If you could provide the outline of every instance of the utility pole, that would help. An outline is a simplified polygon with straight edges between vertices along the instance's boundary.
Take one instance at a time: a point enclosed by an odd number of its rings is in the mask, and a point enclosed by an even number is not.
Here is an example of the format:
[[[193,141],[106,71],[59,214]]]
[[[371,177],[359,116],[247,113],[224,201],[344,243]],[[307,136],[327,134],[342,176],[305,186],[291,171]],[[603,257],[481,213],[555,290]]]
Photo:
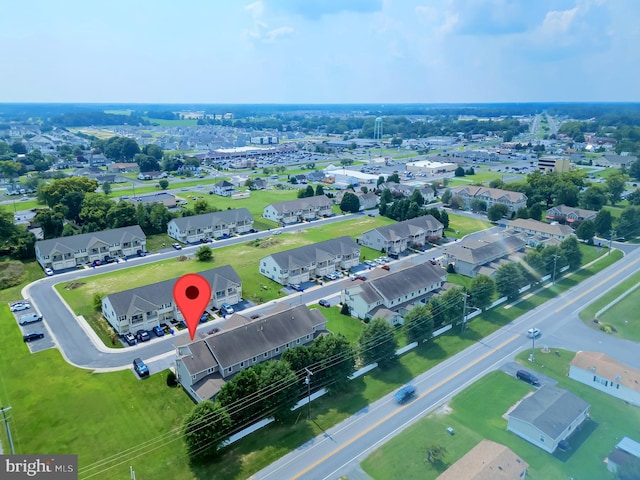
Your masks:
[[[556,272],[557,262],[558,255],[556,254],[555,253],[553,258],[554,260],[554,264],[552,280],[552,284],[555,285]]]
[[[6,416],[6,412],[12,409],[10,408],[12,407],[5,407],[7,408],[0,407],[5,425],[8,439],[10,447],[11,454],[15,454],[14,446],[13,443],[7,417]]]
[[[464,332],[466,329],[466,314],[467,302],[468,294],[465,293],[464,295],[463,302],[463,312],[462,323],[462,327],[461,331]]]
[[[534,335],[532,337],[532,350],[529,359],[530,362],[535,362],[535,332]]]
[[[313,374],[309,369],[305,367],[306,376],[305,381],[307,385],[308,389],[308,404],[307,415],[307,419],[310,419],[310,379]]]
[[[616,231],[612,229],[610,233],[609,244],[609,249],[607,254],[608,256],[611,252],[612,248],[612,243],[613,239],[616,234]]]
[[[130,466],[130,470],[131,480],[135,480],[135,471],[134,471],[132,466]]]

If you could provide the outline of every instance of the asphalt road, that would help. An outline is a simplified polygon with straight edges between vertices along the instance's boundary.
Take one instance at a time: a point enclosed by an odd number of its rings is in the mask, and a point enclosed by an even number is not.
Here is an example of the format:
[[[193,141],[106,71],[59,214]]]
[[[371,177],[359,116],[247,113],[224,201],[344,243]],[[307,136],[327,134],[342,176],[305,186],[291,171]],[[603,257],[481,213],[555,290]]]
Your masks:
[[[396,405],[391,393],[339,424],[329,428],[325,432],[251,477],[255,479],[336,479],[340,477],[364,478],[358,464],[371,452],[420,418],[442,405],[453,396],[489,372],[512,363],[515,354],[532,347],[532,340],[526,336],[526,330],[535,326],[541,330],[542,336],[536,340],[536,346],[545,345],[552,349],[561,348],[573,351],[592,350],[604,352],[633,367],[640,368],[640,358],[637,354],[638,345],[633,342],[606,335],[583,324],[577,317],[578,312],[619,283],[636,273],[640,265],[640,250],[636,249],[624,259],[533,310],[413,380],[418,395],[415,400],[403,406]],[[536,361],[544,363],[544,354],[537,350]]]
[[[107,348],[89,327],[84,328],[62,299],[53,288],[55,284],[81,280],[95,275],[155,262],[184,255],[192,255],[201,245],[187,246],[179,251],[171,249],[149,255],[145,257],[83,270],[76,270],[41,279],[25,287],[22,292],[24,297],[30,300],[35,309],[44,315],[46,327],[66,361],[76,366],[90,369],[107,370],[129,368],[134,357],[140,357],[146,360],[162,356],[172,355],[174,349],[173,345],[177,336],[187,334],[186,330],[178,333],[174,336],[167,336],[134,346],[120,349]],[[316,227],[358,217],[362,214],[340,215],[307,223],[294,225],[217,241],[210,245],[215,248],[247,242],[252,239],[270,236],[276,230],[287,233],[308,228],[312,225]],[[327,295],[334,294],[340,286],[336,284],[329,284],[326,293],[315,289],[291,296],[285,300],[295,305],[298,302],[308,303]],[[214,324],[210,322],[199,326],[199,331],[211,329]]]

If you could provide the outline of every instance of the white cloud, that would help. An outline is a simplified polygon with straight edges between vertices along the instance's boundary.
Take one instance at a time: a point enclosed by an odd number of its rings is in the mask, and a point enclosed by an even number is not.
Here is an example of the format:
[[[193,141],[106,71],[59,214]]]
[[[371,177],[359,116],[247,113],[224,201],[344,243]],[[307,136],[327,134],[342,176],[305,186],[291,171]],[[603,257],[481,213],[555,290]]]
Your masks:
[[[573,9],[561,11],[549,11],[546,16],[540,28],[542,34],[553,35],[565,33],[570,29],[578,11],[578,7],[574,7]]]
[[[268,31],[264,34],[263,39],[264,42],[269,43],[276,41],[277,39],[287,37],[293,35],[295,32],[295,28],[288,26],[282,26],[284,27],[279,27]]]

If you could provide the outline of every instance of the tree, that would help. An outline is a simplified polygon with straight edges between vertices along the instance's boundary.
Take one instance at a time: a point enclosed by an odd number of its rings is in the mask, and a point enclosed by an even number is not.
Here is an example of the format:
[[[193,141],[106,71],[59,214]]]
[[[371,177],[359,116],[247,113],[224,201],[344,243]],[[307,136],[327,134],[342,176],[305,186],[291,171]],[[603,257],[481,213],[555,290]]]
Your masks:
[[[450,208],[454,209],[455,210],[459,210],[464,208],[464,200],[458,195],[453,195],[450,199],[448,203]]]
[[[630,177],[636,180],[640,180],[640,159],[638,159],[631,164],[628,169],[628,173]]]
[[[464,311],[465,297],[466,295],[463,288],[459,287],[455,287],[449,289],[440,295],[444,309],[444,320],[445,324],[455,324],[462,321]]]
[[[390,143],[392,146],[396,146],[398,147],[402,145],[403,141],[403,139],[401,138],[395,137],[391,139]]]
[[[64,225],[64,218],[62,214],[49,209],[40,209],[34,217],[34,221],[39,224],[43,231],[44,238],[47,239],[60,237],[62,233]]]
[[[392,327],[384,319],[378,318],[373,320],[365,327],[360,336],[358,341],[362,363],[366,365],[377,362],[379,367],[384,369],[394,365],[397,360],[396,352],[397,342],[394,336]]]
[[[73,236],[76,232],[74,228],[71,224],[68,223],[63,226],[62,235],[61,234],[62,237]]]
[[[423,196],[420,192],[420,191],[416,189],[412,193],[410,197],[409,196],[410,201],[414,203],[420,207],[424,205],[425,201]]]
[[[202,245],[196,252],[195,255],[198,261],[205,262],[211,261],[213,258],[213,251],[210,247],[206,245]]]
[[[583,208],[593,210],[599,211],[602,207],[606,203],[607,197],[606,193],[600,185],[591,185],[583,192],[579,196],[579,203]]]
[[[571,236],[566,239],[562,241],[558,248],[559,254],[565,258],[567,262],[571,269],[576,269],[581,266],[582,258],[582,252],[577,241],[575,237]]]
[[[529,214],[530,218],[536,220],[540,221],[542,217],[543,211],[542,205],[538,203],[534,203],[529,209]]]
[[[465,176],[465,170],[462,166],[458,166],[453,174],[457,177],[461,177]]]
[[[188,452],[192,460],[203,458],[209,458],[216,455],[222,447],[224,442],[228,437],[229,430],[231,426],[231,420],[226,410],[217,402],[213,402],[209,400],[205,400],[194,407],[190,413],[185,419],[183,426],[183,433]]]
[[[636,206],[640,206],[640,189],[637,188],[636,190],[627,195],[627,200],[630,206],[631,205]]]
[[[380,205],[392,203],[393,200],[392,195],[390,189],[384,189],[381,194],[380,197]]]
[[[305,188],[307,198],[313,197],[315,194],[315,192],[312,186],[311,185],[307,185],[306,190]]]
[[[355,352],[351,343],[341,334],[320,335],[315,339],[310,349],[311,353],[312,366],[310,369],[313,373],[312,381],[315,387],[325,387],[332,394],[343,390],[349,379],[348,377],[355,372]]]
[[[612,216],[610,210],[600,210],[596,216],[594,220],[594,225],[596,233],[601,236],[605,237],[609,235],[612,227]]]
[[[609,199],[612,205],[614,205],[621,200],[621,196],[624,191],[627,179],[627,176],[621,172],[617,171],[606,179],[606,184],[608,189],[609,195]]]
[[[515,298],[519,293],[519,289],[525,285],[525,280],[519,267],[516,263],[508,263],[497,269],[495,280],[496,288],[500,296],[505,296],[509,298]]]
[[[489,182],[489,187],[492,188],[502,189],[504,187],[504,183],[502,179],[498,178],[496,179],[494,179]]]
[[[108,213],[110,209],[116,205],[115,202],[105,195],[100,193],[87,193],[83,199],[79,215],[79,218],[83,225],[83,231],[88,232],[100,231],[108,228]]]
[[[323,186],[320,184],[319,183],[316,187],[315,192],[315,196],[325,195],[323,194],[325,194]]]
[[[470,207],[472,211],[479,212],[486,212],[487,208],[487,202],[483,200],[479,199],[472,199],[470,203]]]
[[[616,228],[617,234],[623,237],[634,237],[640,234],[640,207],[630,206],[623,210],[618,220]]]
[[[194,215],[198,215],[211,212],[214,211],[214,210],[205,199],[201,198],[192,203],[192,210],[194,214]]]
[[[8,161],[0,161],[0,175],[4,178],[8,179],[10,181],[15,177],[19,175],[22,168],[22,163],[6,160]]]
[[[161,189],[166,191],[169,185],[169,181],[166,179],[160,179],[158,183]]]
[[[27,148],[25,144],[21,142],[17,141],[14,141],[11,146],[11,148],[15,154],[19,154],[18,155],[27,153]]]
[[[440,212],[440,216],[439,220],[443,225],[444,229],[449,228],[449,218],[448,214],[445,210],[441,210]]]
[[[595,225],[593,221],[589,220],[585,220],[580,223],[576,229],[575,233],[578,238],[584,241],[588,241],[592,240],[595,234]]]
[[[95,192],[98,187],[98,181],[84,177],[69,177],[54,180],[47,185],[43,185],[38,194],[39,198],[51,208],[62,202],[63,197],[70,195],[72,193],[79,193],[83,198],[85,193]]]
[[[109,195],[111,193],[112,187],[111,189],[111,185],[109,182],[105,181],[102,185],[101,187],[105,195]]]
[[[148,144],[143,147],[143,153],[154,158],[159,161],[163,159],[164,150],[159,146],[155,144]]]
[[[386,182],[384,176],[379,176],[377,180],[376,185],[377,187]]]
[[[388,176],[386,181],[389,182],[400,183],[400,178],[398,173],[394,173]]]
[[[134,160],[137,164],[138,162],[140,172],[151,172],[160,171],[160,165],[157,159],[153,157],[147,155],[141,154],[136,154]]]
[[[507,206],[503,204],[493,204],[487,211],[487,219],[493,222],[496,222],[501,219],[507,215],[509,211]]]
[[[408,343],[416,342],[420,343],[431,339],[433,335],[434,323],[430,308],[426,306],[416,306],[405,315],[403,327]]]
[[[358,212],[360,208],[360,200],[355,194],[347,192],[344,195],[340,204],[340,208],[343,212],[347,212],[354,213]]]
[[[259,390],[254,393],[254,398],[260,398],[263,416],[273,416],[276,421],[281,421],[291,414],[291,408],[297,403],[300,392],[297,375],[292,370],[287,362],[273,361],[269,361],[252,366],[257,371],[259,380],[258,383]]]
[[[495,292],[495,282],[487,275],[480,274],[475,277],[471,283],[469,292],[470,294],[472,304],[476,307],[484,310],[490,306],[492,298]]]
[[[245,425],[258,418],[262,407],[260,402],[255,401],[256,394],[259,390],[259,380],[258,371],[252,367],[239,372],[229,381],[224,384],[215,399],[230,413],[231,420],[233,425]]]
[[[280,360],[288,362],[291,368],[295,372],[302,371],[305,367],[309,367],[312,363],[312,355],[311,348],[304,345],[302,345],[297,347],[286,349],[281,356]]]
[[[149,215],[149,230],[148,234],[162,233],[166,233],[167,229],[167,225],[172,217],[170,213],[165,205],[160,203],[153,203],[150,208]]]
[[[516,213],[516,218],[527,219],[531,218],[530,217],[529,211],[528,208],[524,207],[520,208],[519,208]]]
[[[117,228],[135,225],[137,224],[136,212],[136,208],[132,203],[123,200],[111,207],[107,213],[107,222],[110,228]]]

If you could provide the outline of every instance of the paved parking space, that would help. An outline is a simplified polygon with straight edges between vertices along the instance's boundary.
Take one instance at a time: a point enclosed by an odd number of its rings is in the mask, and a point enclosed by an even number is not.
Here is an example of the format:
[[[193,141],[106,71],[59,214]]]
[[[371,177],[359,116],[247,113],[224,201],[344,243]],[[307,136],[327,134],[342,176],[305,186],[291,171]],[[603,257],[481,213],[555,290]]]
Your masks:
[[[55,347],[52,335],[46,324],[46,318],[41,321],[23,326],[19,325],[18,321],[21,316],[36,313],[40,313],[31,306],[29,308],[24,310],[13,312],[14,318],[20,329],[22,335],[24,335],[35,332],[41,332],[45,334],[44,338],[35,340],[28,342],[24,342],[32,353],[34,353]],[[10,306],[11,306],[17,303],[26,303],[30,305],[29,300],[24,299],[10,302]]]

